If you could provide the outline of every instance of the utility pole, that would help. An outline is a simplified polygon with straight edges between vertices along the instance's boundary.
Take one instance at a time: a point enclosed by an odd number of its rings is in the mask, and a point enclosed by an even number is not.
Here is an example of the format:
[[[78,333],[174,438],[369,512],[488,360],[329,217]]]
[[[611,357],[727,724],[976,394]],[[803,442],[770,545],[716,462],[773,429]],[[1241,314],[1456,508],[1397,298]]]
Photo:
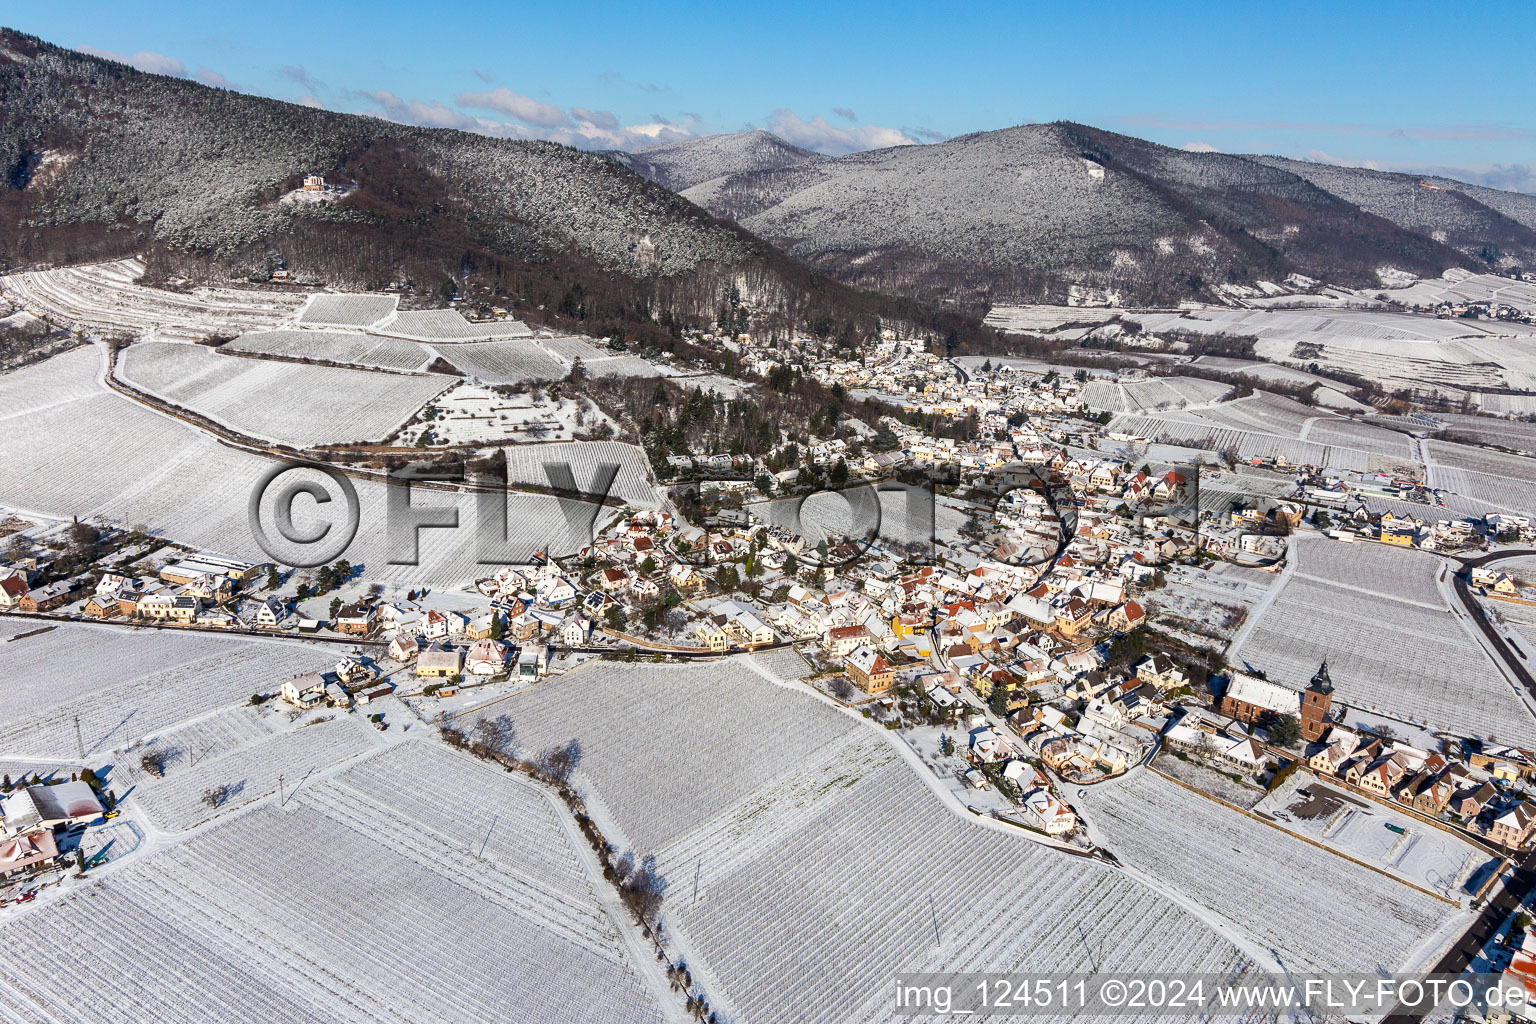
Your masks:
[[[500,814],[495,814],[493,818],[492,822],[480,847],[479,856],[483,858],[484,851],[497,822]]]
[[[281,773],[279,777],[280,795],[280,809],[285,803],[284,777]]]
[[[75,715],[73,719],[77,739],[78,755],[83,761],[85,755],[85,748],[84,748],[79,716]]]

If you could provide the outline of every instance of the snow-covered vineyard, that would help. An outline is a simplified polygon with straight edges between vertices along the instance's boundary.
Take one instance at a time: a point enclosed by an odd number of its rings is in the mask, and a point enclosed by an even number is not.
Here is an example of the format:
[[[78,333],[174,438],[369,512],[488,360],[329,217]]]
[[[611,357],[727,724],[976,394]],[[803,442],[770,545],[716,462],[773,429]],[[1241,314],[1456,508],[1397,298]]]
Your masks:
[[[1216,803],[1152,773],[1146,772],[1085,790],[1082,801],[1102,845],[1157,884],[1171,886],[1208,913],[1239,928],[1259,949],[1272,950],[1291,970],[1392,972],[1412,965],[1434,950],[1422,948],[1449,925],[1467,922],[1456,907]]]
[[[58,759],[81,756],[76,737],[92,759],[132,745],[189,719],[247,700],[251,694],[266,689],[272,680],[331,667],[336,654],[315,645],[300,642],[194,634],[170,636],[125,628],[63,623],[39,635],[16,638],[37,628],[36,623],[16,620],[0,623],[0,671],[6,679],[5,700],[0,703],[0,749],[11,755]]]
[[[35,1019],[51,1021],[126,1019],[412,1021],[425,1019],[566,1021],[572,1006],[583,1005],[583,1020],[627,1024],[664,1020],[654,983],[648,986],[594,890],[578,836],[547,795],[526,784],[433,747],[407,743],[291,795],[282,809],[276,803],[236,816],[15,924],[0,924],[0,939],[17,957],[0,976],[0,1000]],[[76,968],[87,961],[120,965],[106,975]],[[380,801],[380,791],[408,796]],[[73,968],[58,959],[67,948]],[[352,751],[332,751],[333,763]],[[479,841],[494,823],[496,836]]]
[[[1282,584],[1277,596],[1234,647],[1233,662],[1265,672],[1269,678],[1299,687],[1325,659],[1341,698],[1352,707],[1383,712],[1417,723],[1432,723],[1461,735],[1490,737],[1516,744],[1536,743],[1536,717],[1480,646],[1471,624],[1461,620],[1436,582],[1446,569],[1444,561],[1421,553],[1372,548],[1369,554],[1314,539],[1296,545],[1302,551],[1297,569]]]
[[[65,326],[86,331],[113,333],[158,333],[198,338],[215,333],[237,334],[249,330],[274,327],[291,320],[305,298],[300,294],[284,292],[258,292],[247,289],[201,287],[180,293],[136,284],[145,267],[136,260],[0,276],[0,297]]]
[[[736,658],[726,668],[641,666],[580,673],[540,691],[510,697],[475,713],[509,718],[519,746],[531,751],[579,741],[578,785],[638,854],[655,853],[667,883],[664,910],[693,969],[709,977],[712,995],[747,1021],[803,1021],[806,1006],[838,1006],[838,1020],[883,1020],[889,1013],[887,978],[892,971],[985,970],[1076,971],[1132,958],[1148,970],[1226,972],[1250,959],[1177,903],[1100,865],[1041,847],[1022,836],[959,820],[964,812],[941,802],[888,741],[822,703],[775,685]],[[782,937],[776,956],[762,956],[764,933]]]
[[[169,343],[143,343],[129,347],[121,357],[120,378],[135,387],[250,436],[304,448],[331,444],[379,442],[396,430],[422,406],[457,382],[451,377],[434,374],[392,374],[225,356],[205,346]]]

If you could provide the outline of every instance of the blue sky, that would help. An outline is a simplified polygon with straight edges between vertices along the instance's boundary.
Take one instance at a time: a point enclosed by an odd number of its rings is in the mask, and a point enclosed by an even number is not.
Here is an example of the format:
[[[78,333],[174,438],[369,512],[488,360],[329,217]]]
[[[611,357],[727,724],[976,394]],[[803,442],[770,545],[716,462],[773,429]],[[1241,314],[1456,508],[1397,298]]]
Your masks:
[[[332,109],[519,137],[547,137],[587,147],[632,147],[648,141],[759,127],[828,153],[927,140],[1024,123],[1067,118],[1177,146],[1269,153],[1386,168],[1453,169],[1463,176],[1536,192],[1536,77],[1530,53],[1536,34],[1536,4],[1529,2],[1251,3],[1204,0],[1059,4],[782,3],[771,8],[723,3],[414,3],[323,0],[308,5],[73,1],[15,7],[0,21],[61,45],[122,56],[139,66]]]

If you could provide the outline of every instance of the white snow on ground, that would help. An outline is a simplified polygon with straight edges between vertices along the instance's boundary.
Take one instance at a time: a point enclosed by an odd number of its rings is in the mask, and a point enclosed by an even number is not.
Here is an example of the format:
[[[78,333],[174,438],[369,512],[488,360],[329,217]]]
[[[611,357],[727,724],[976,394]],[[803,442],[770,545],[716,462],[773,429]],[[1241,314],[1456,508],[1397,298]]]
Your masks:
[[[792,699],[734,661],[681,666],[641,664],[626,666],[602,663],[575,671],[556,681],[512,695],[475,713],[475,718],[507,716],[515,727],[517,749],[533,755],[579,738],[583,752],[578,772],[600,796],[627,838],[641,854],[652,853],[674,837],[705,820],[854,723],[804,699]],[[681,728],[680,716],[696,720]]]
[[[1454,907],[1196,794],[1150,771],[1140,771],[1120,779],[1081,789],[1075,800],[1088,821],[1096,842],[1111,851],[1122,863],[1170,885],[1211,912],[1239,925],[1256,943],[1275,950],[1287,968],[1303,971],[1392,971],[1405,967],[1423,939],[1461,911]]]
[[[458,369],[487,383],[503,383],[514,384],[528,381],[561,379],[570,372],[570,363],[551,352],[531,338],[504,341],[456,345],[446,350],[445,357]]]
[[[252,490],[273,462],[223,445],[195,428],[103,390],[84,390],[96,370],[70,352],[67,364],[53,359],[0,377],[0,396],[15,395],[18,412],[9,427],[14,444],[0,446],[0,505],[54,517],[95,516],[129,526],[144,524],[157,534],[215,553],[255,560],[270,558],[253,538],[247,507]],[[421,530],[416,565],[391,565],[386,540],[387,518],[385,484],[357,479],[361,526],[345,556],[379,582],[452,587],[486,575],[475,527],[479,497],[424,491],[415,500],[422,505],[451,505],[459,510],[460,530]],[[514,542],[510,551],[488,551],[494,565],[526,560],[538,549],[566,555],[590,542],[598,507],[544,495],[513,493],[505,496]],[[573,460],[578,486],[591,486],[590,448],[583,448]],[[67,394],[84,393],[49,406],[48,392],[33,384],[56,384]],[[541,465],[523,465],[529,481],[547,486]],[[310,470],[296,475],[334,489],[334,484]],[[132,437],[131,446],[106,443],[111,437]],[[301,530],[311,526],[302,507],[297,514]],[[270,524],[272,490],[263,509]],[[621,483],[634,480],[633,472],[619,475]],[[22,415],[30,403],[43,411]],[[641,501],[649,491],[629,495]]]
[[[1473,637],[1454,616],[1442,592],[1430,593],[1441,567],[1440,560],[1420,552],[1378,551],[1368,556],[1316,536],[1306,536],[1292,545],[1299,562],[1270,606],[1255,616],[1230,655],[1231,663],[1265,671],[1270,679],[1298,688],[1305,685],[1325,657],[1341,703],[1415,722],[1429,722],[1456,733],[1523,744],[1536,743],[1536,721]]]
[[[1424,888],[1465,904],[1487,878],[1487,872],[1501,859],[1451,833],[1424,823],[1418,819],[1322,781],[1305,772],[1296,772],[1251,809],[1257,814],[1281,824],[1284,828]]]
[[[663,1020],[655,994],[644,985],[606,910],[598,905],[575,844],[583,841],[549,797],[526,783],[438,748],[408,743],[299,791],[280,810],[275,801],[225,821],[0,928],[9,963],[0,984],[0,1003],[27,1007],[48,1021],[335,1021],[341,1024],[426,1020],[567,1022],[575,1005],[583,1021],[634,1024]]]
[[[122,379],[135,387],[252,436],[302,447],[383,440],[425,403],[456,382],[452,377],[434,374],[396,374],[225,356],[205,346],[170,343],[144,343],[130,347],[120,358],[118,372]]]
[[[643,450],[632,444],[608,441],[595,442],[561,442],[520,444],[506,447],[509,482],[548,488],[553,484],[545,465],[569,465],[577,488],[584,493],[592,493],[600,464],[617,464],[618,471],[609,493],[623,501],[640,507],[653,508],[661,504],[663,496],[652,480],[649,462]]]
[[[45,633],[0,644],[0,750],[9,755],[70,758],[79,756],[74,719],[77,715],[87,757],[94,759],[185,720],[248,699],[252,693],[274,691],[286,679],[301,672],[328,669],[337,660],[334,650],[308,643],[80,624],[62,623]],[[0,638],[7,639],[40,627],[36,621],[17,620],[0,621]]]
[[[39,316],[46,316],[55,323],[90,332],[129,333],[147,332],[199,338],[214,334],[235,334],[254,329],[275,327],[290,320],[305,298],[300,294],[269,289],[197,287],[184,292],[146,287],[136,283],[145,267],[137,259],[0,276],[0,295]]]
[[[430,358],[426,349],[412,341],[355,332],[281,329],[244,334],[222,348],[222,353],[269,355],[297,359],[308,358],[324,361],[390,369],[411,370],[423,368]]]
[[[621,834],[638,853],[656,852],[666,883],[665,922],[714,1004],[753,1022],[878,1021],[890,1018],[889,978],[895,972],[929,970],[1186,970],[1224,972],[1245,961],[1243,955],[1189,912],[1104,865],[1059,853],[1001,825],[973,822],[934,795],[891,738],[802,690],[786,688],[733,660],[689,666],[599,664],[494,703],[476,714],[509,718],[519,747],[534,752],[577,739],[582,751],[576,779],[596,813],[622,827],[603,826],[612,839]]]
[[[368,327],[379,323],[394,314],[398,303],[398,295],[342,294],[314,294],[298,315],[298,322],[306,326],[339,327]]]
[[[516,441],[569,440],[579,433],[595,429],[601,424],[614,425],[596,404],[585,398],[552,399],[547,395],[537,398],[531,393],[498,394],[490,387],[467,383],[458,386],[436,399],[429,408],[437,410],[436,416],[420,425],[431,430],[433,445]],[[416,423],[406,433],[406,441],[418,432]]]
[[[529,336],[532,332],[527,326],[517,320],[471,323],[458,310],[444,309],[402,311],[376,328],[379,332],[403,338],[432,343],[446,343],[490,340]]]

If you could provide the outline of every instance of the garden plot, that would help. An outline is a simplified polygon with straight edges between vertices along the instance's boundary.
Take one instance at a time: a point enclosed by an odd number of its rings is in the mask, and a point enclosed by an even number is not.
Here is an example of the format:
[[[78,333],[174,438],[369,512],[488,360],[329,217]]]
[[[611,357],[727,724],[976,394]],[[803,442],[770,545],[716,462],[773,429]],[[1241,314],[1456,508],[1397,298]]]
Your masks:
[[[339,327],[369,327],[380,323],[395,314],[399,296],[391,295],[342,294],[313,294],[299,314],[296,322],[306,326]]]
[[[857,723],[805,697],[793,697],[743,664],[731,661],[685,666],[596,664],[494,703],[476,713],[475,718],[507,716],[515,731],[515,747],[533,755],[577,739],[582,751],[577,773],[584,789],[594,790],[636,851],[646,855],[715,814],[797,760]]]
[[[1233,654],[1232,663],[1265,671],[1271,680],[1301,689],[1325,658],[1341,704],[1464,735],[1525,745],[1536,742],[1536,720],[1467,631],[1443,604],[1433,607],[1293,575]]]
[[[541,380],[555,380],[565,377],[570,372],[570,362],[551,353],[534,340],[512,340],[501,342],[458,344],[448,351],[452,364],[461,371],[487,383],[513,384]]]
[[[772,1024],[812,1020],[860,1022],[890,1019],[888,979],[892,973],[931,971],[1063,972],[1096,970],[1239,971],[1243,956],[1189,912],[1103,864],[1069,856],[998,827],[984,828],[942,803],[884,738],[862,726],[793,766],[670,846],[658,858],[669,885],[664,911],[711,995],[741,1019]]]
[[[88,756],[124,746],[200,715],[247,700],[252,693],[272,691],[293,674],[330,668],[336,655],[309,643],[64,623],[49,632],[0,644],[0,751],[12,756],[78,757],[75,718]],[[8,639],[36,627],[36,622],[0,621],[0,637]]]
[[[1420,887],[1466,904],[1500,858],[1476,847],[1457,836],[1375,802],[1330,785],[1304,772],[1296,772],[1255,806],[1253,811],[1290,831]]]
[[[398,374],[222,356],[207,347],[169,343],[146,343],[130,347],[120,360],[119,373],[126,382],[162,399],[213,419],[245,434],[302,447],[330,444],[379,441],[394,431],[420,407],[455,381],[452,377],[434,374]]]
[[[1147,770],[1083,790],[1077,799],[1097,842],[1114,853],[1121,863],[1175,889],[1189,899],[1239,926],[1260,947],[1274,950],[1289,970],[1391,972],[1412,967],[1426,938],[1448,924],[1460,911],[1437,899],[1189,791]]]
[[[458,310],[444,309],[402,311],[375,329],[390,335],[430,343],[446,343],[496,340],[515,337],[528,337],[533,333],[525,324],[515,320],[471,323]]]
[[[394,813],[374,793],[355,801],[351,790],[321,782],[310,795],[290,799],[287,811],[268,806],[228,820],[190,840],[101,880],[0,930],[0,940],[18,959],[0,982],[0,1002],[45,1008],[49,1020],[335,1021],[339,1024],[421,1020],[566,1022],[578,1005],[582,1021],[639,1024],[662,1019],[655,995],[646,989],[603,915],[538,885],[540,864],[503,864],[488,850],[485,859]],[[528,847],[574,861],[573,841],[552,814],[522,813]],[[471,797],[483,806],[526,805],[535,799],[499,773],[482,772]],[[430,772],[393,779],[395,791],[434,784]],[[439,789],[451,806],[463,796]]]
[[[578,433],[594,429],[600,424],[613,422],[587,398],[550,398],[526,393],[503,395],[488,387],[465,383],[453,389],[433,403],[429,410],[430,418],[421,424],[431,432],[433,445],[448,445],[518,441],[571,440]]]
[[[355,332],[282,329],[245,334],[223,347],[222,352],[228,354],[261,355],[292,359],[307,359],[389,369],[414,370],[422,368],[430,359],[427,350],[412,341]]]
[[[578,491],[591,488],[596,480],[599,464],[617,464],[619,468],[609,494],[629,504],[647,508],[658,507],[663,497],[652,481],[649,463],[644,451],[635,445],[619,442],[601,441],[597,442],[562,442],[512,445],[505,448],[509,482],[544,487],[552,486],[546,465],[570,465]]]
[[[275,327],[290,318],[303,300],[301,295],[273,290],[196,287],[182,293],[138,285],[145,266],[137,258],[109,263],[0,276],[0,295],[38,316],[48,317],[52,322],[87,332],[158,333],[200,338],[216,334],[234,334],[265,327]]]
[[[378,740],[378,732],[357,717],[343,712],[331,717],[323,715],[293,729],[254,739],[231,749],[198,751],[198,736],[182,729],[123,755],[124,780],[132,784],[134,797],[157,828],[182,832],[214,817],[280,793],[290,799],[314,773],[369,750]],[[158,747],[179,752],[179,760],[167,767],[163,779],[143,770],[138,761],[144,752]],[[215,807],[204,799],[214,787],[229,787],[225,799]]]

